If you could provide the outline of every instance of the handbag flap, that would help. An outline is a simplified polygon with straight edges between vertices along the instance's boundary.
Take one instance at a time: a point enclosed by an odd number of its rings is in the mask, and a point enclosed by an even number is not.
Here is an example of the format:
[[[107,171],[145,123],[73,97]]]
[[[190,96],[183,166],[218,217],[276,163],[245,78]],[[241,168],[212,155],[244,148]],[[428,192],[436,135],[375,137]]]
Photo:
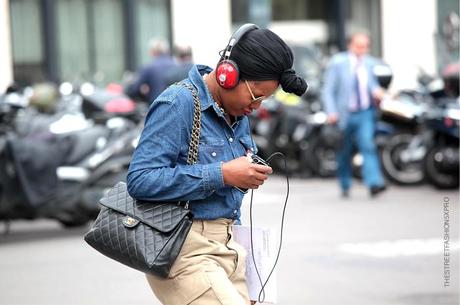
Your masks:
[[[192,213],[175,202],[166,202],[162,203],[156,202],[139,201],[132,198],[127,191],[126,183],[122,182],[118,182],[115,186],[108,191],[100,201],[101,205],[114,210],[125,215],[132,217],[157,230],[163,232],[168,232],[174,229],[184,217]]]

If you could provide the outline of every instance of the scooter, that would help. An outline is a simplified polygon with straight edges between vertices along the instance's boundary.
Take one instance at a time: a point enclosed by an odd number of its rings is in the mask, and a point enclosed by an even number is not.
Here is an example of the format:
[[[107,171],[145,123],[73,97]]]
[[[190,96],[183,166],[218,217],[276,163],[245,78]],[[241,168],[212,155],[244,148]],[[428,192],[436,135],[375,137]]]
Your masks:
[[[142,101],[135,101],[125,94],[121,86],[117,84],[110,84],[104,88],[97,87],[88,82],[81,85],[79,93],[82,99],[81,104],[81,110],[85,117],[90,118],[97,123],[104,123],[109,119],[113,117],[123,117],[137,124],[143,121],[148,110],[148,104]]]

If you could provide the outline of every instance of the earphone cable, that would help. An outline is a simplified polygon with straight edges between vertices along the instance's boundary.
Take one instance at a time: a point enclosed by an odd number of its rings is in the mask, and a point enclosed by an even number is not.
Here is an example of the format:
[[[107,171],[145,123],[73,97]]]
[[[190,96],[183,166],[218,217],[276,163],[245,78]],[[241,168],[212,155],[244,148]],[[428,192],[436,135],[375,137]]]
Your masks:
[[[250,209],[250,237],[251,253],[254,265],[261,287],[258,297],[258,302],[263,303],[265,299],[265,287],[267,284],[274,271],[279,259],[282,247],[285,215],[290,190],[289,185],[289,179],[287,169],[287,164],[285,155],[280,152],[275,152],[266,160],[268,164],[272,158],[278,155],[279,156],[283,157],[284,164],[286,175],[287,190],[281,219],[280,234],[280,240],[276,258],[272,268],[264,283],[263,282],[255,260],[254,250],[253,243],[253,219],[252,214],[253,198],[253,194],[254,190],[251,190]]]

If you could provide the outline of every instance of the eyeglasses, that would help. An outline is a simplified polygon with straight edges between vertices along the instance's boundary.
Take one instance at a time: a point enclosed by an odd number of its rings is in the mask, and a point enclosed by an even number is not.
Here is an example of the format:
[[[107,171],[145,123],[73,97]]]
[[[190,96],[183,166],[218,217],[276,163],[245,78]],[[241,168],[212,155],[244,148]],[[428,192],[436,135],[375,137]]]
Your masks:
[[[251,103],[257,103],[262,101],[267,98],[265,97],[267,96],[262,95],[262,96],[255,97],[250,87],[248,82],[245,79],[245,83],[247,87],[249,92],[250,92],[252,99]]]

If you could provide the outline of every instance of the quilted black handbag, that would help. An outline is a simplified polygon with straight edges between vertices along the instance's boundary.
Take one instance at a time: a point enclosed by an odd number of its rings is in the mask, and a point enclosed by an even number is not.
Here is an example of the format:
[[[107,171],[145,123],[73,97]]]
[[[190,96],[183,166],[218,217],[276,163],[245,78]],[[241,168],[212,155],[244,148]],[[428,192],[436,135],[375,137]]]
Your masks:
[[[91,228],[84,236],[85,241],[99,252],[121,263],[145,273],[151,274],[166,278],[182,247],[192,224],[192,215],[188,207],[188,202],[150,202],[137,200],[130,197],[124,182],[120,182],[110,189],[100,201],[102,208]],[[198,148],[201,120],[201,106],[196,92],[190,84],[180,83],[191,91],[194,99],[193,127],[187,160],[187,164],[195,164],[198,159]]]

